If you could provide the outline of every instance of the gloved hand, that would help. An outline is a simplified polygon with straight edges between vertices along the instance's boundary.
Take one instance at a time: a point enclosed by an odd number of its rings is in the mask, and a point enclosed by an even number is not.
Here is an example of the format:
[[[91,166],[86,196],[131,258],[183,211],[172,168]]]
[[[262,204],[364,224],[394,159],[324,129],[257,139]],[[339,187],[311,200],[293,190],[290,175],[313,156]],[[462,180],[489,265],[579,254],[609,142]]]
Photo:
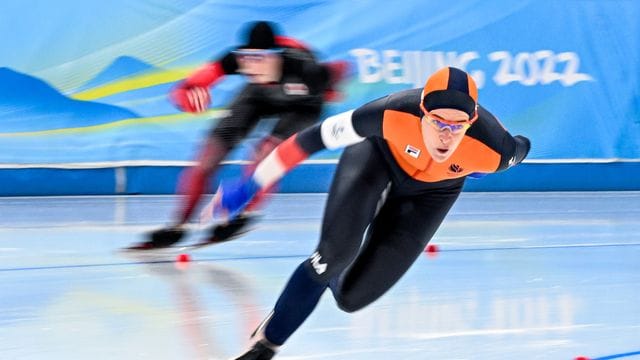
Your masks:
[[[531,143],[529,139],[521,135],[517,135],[514,137],[516,144],[516,157],[519,161],[517,163],[521,162],[524,158],[526,158],[529,152],[531,147]]]
[[[215,220],[225,220],[233,218],[244,210],[250,201],[260,189],[260,186],[253,180],[253,176],[242,180],[226,181],[222,181],[213,199],[212,215]]]
[[[194,113],[199,113],[207,110],[211,102],[211,98],[208,89],[204,87],[188,87],[190,88],[177,87],[171,93],[171,99],[176,106],[183,111]]]

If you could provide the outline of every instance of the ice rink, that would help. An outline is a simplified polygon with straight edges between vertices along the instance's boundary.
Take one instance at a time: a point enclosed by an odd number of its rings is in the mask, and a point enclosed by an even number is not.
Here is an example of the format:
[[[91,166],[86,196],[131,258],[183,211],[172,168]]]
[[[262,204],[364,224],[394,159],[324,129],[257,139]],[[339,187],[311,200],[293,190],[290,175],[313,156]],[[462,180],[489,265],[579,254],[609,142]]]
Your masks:
[[[574,359],[580,355],[593,359],[640,359],[640,193],[633,192],[549,193],[464,193],[432,241],[441,249],[434,257],[425,253],[394,288],[369,308],[351,315],[339,311],[328,291],[314,313],[282,349],[277,359],[358,359],[365,360],[410,359]],[[2,198],[0,202],[0,359],[228,359],[242,352],[254,327],[270,310],[293,269],[313,252],[318,236],[325,194],[283,194],[275,196],[255,230],[238,240],[192,252],[190,264],[175,264],[176,250],[141,258],[122,255],[117,249],[140,240],[143,233],[167,223],[177,202],[172,196]],[[188,240],[196,240],[199,232],[195,229]]]

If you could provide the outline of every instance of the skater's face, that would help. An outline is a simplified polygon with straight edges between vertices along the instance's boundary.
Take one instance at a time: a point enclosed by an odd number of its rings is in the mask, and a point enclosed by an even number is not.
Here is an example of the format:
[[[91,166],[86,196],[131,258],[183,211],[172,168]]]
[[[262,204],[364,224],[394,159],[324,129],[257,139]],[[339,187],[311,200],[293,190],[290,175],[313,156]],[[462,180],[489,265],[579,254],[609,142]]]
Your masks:
[[[466,131],[472,124],[467,113],[456,109],[445,108],[435,109],[430,112],[425,113],[422,119],[422,133],[426,148],[429,153],[434,160],[439,163],[446,161],[453,153],[457,148],[464,137]]]
[[[239,66],[239,72],[247,76],[249,82],[259,84],[265,84],[279,81],[282,73],[282,57],[280,52],[276,50],[252,49],[243,49],[234,52]]]

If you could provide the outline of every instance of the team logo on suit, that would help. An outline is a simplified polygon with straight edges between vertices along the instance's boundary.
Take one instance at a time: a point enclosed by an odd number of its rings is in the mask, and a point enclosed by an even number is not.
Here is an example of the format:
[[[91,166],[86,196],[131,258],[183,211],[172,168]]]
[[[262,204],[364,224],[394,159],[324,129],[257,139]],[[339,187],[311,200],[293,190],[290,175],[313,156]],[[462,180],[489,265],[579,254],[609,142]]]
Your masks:
[[[457,164],[451,164],[449,167],[449,171],[452,173],[457,174],[461,173],[463,170],[463,168]]]
[[[285,94],[290,95],[307,95],[309,94],[309,90],[307,86],[303,83],[285,83],[283,86],[283,90]]]
[[[410,156],[417,159],[419,157],[421,150],[411,145],[407,145],[405,149],[405,153],[406,153]]]

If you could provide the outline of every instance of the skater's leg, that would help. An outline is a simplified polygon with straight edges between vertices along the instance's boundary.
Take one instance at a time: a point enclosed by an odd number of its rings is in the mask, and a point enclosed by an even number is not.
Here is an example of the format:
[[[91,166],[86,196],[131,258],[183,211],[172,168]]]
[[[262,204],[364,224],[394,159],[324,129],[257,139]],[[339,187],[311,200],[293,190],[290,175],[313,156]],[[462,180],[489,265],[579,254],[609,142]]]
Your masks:
[[[331,279],[339,275],[352,261],[359,251],[364,232],[375,213],[380,197],[390,180],[390,175],[381,159],[381,155],[371,142],[367,141],[345,149],[337,169],[326,205],[320,242],[314,254],[299,266],[292,275],[276,304],[271,317],[267,322],[261,337],[267,344],[282,345],[312,312]]]
[[[404,197],[392,197],[386,201],[368,229],[367,238],[357,258],[343,274],[333,282],[331,287],[339,307],[347,312],[353,312],[363,308],[380,297],[397,282],[423,252],[425,247],[436,231],[457,198],[462,184],[446,189],[442,189],[418,196]]]

